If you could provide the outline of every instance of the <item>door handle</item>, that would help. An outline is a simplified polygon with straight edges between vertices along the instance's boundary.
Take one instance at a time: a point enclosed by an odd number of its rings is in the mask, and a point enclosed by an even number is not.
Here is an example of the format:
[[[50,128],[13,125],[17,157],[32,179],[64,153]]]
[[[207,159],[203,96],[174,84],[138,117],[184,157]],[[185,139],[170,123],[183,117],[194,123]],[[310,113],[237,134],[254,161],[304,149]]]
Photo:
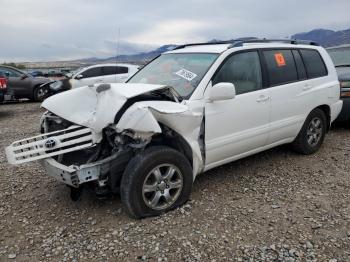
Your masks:
[[[262,102],[266,101],[270,99],[270,97],[266,95],[262,95],[258,97],[256,101],[258,102]]]
[[[310,84],[305,84],[303,88],[303,91],[306,91],[311,89],[312,87],[312,85]]]

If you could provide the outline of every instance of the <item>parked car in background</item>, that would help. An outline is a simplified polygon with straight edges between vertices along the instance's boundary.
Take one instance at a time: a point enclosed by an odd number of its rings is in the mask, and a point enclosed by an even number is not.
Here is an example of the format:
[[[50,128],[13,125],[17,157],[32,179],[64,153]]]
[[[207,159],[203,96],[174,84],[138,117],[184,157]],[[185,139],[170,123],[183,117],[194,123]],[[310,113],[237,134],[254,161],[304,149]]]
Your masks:
[[[75,88],[83,86],[92,85],[98,83],[117,83],[124,82],[132,76],[138,71],[139,67],[135,65],[121,64],[100,64],[98,65],[91,66],[84,68],[80,68],[70,73],[67,73],[65,78],[46,83],[42,87],[45,93],[44,99],[53,95]]]
[[[7,90],[7,79],[5,75],[4,74],[0,73],[0,102],[3,102],[4,100],[5,95]]]
[[[30,76],[31,75],[34,77],[44,77],[44,73],[41,71],[34,71],[30,72]]]
[[[18,164],[39,160],[49,175],[70,186],[75,193],[85,186],[94,190],[98,196],[120,192],[122,202],[129,215],[138,218],[162,214],[185,203],[190,195],[193,183],[198,174],[238,159],[290,142],[297,152],[307,155],[319,150],[332,123],[341,110],[342,102],[339,98],[340,89],[337,74],[330,57],[322,47],[295,41],[265,40],[239,41],[185,45],[163,54],[148,64],[125,83],[109,84],[98,84],[74,89],[51,97],[44,101],[42,107],[48,110],[41,119],[41,135],[17,141],[5,149],[10,164]]]
[[[45,95],[44,90],[41,86],[46,83],[52,81],[47,78],[35,78],[29,74],[26,73],[18,69],[12,67],[0,65],[0,73],[6,76],[7,80],[7,84],[8,90],[15,99],[26,98],[35,101],[42,101]]]
[[[331,57],[335,65],[340,83],[341,91],[341,98],[343,101],[343,107],[341,112],[336,121],[344,122],[350,120],[350,45],[343,45],[340,46],[329,48],[327,50]]]
[[[99,64],[79,69],[72,73],[68,74],[70,88],[76,88],[78,87],[101,83],[122,83],[128,80],[132,76],[139,70],[139,66],[135,65],[127,64]]]

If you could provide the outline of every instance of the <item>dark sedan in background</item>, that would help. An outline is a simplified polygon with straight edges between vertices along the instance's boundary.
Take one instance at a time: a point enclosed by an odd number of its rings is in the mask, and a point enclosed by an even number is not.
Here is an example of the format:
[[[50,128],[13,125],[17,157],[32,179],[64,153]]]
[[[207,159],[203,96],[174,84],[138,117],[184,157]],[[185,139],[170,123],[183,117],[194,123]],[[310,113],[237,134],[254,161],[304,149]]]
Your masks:
[[[0,73],[0,102],[3,102],[4,100],[5,95],[7,90],[7,79],[5,75],[4,74]]]
[[[343,107],[341,112],[336,121],[344,122],[350,120],[350,45],[341,45],[343,46],[332,47],[327,49],[333,61],[337,71],[340,83],[341,89],[341,98],[343,101]]]
[[[18,99],[23,98],[27,98],[34,101],[42,101],[44,98],[46,89],[41,87],[44,84],[51,81],[50,79],[46,78],[36,78],[27,73],[23,72],[18,69],[12,67],[0,65],[0,74],[6,76],[7,80],[7,94],[12,96],[13,98]]]

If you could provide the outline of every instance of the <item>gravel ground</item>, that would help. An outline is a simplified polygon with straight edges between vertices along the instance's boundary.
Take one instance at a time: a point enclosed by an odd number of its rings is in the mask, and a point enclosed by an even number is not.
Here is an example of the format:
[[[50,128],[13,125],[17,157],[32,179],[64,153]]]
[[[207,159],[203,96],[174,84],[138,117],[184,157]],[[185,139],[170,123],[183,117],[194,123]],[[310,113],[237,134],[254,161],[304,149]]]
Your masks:
[[[36,162],[17,167],[6,164],[3,148],[15,140],[37,134],[39,119],[42,111],[37,103],[22,103],[0,105],[0,261],[130,261],[326,261],[350,261],[350,191],[349,158],[350,150],[349,129],[342,127],[333,128],[320,151],[310,156],[297,155],[284,146],[220,167],[199,176],[194,185],[191,199],[186,205],[163,216],[141,220],[133,220],[124,213],[118,196],[102,201],[95,198],[93,194],[85,192],[79,202],[70,201],[68,188],[47,176]]]

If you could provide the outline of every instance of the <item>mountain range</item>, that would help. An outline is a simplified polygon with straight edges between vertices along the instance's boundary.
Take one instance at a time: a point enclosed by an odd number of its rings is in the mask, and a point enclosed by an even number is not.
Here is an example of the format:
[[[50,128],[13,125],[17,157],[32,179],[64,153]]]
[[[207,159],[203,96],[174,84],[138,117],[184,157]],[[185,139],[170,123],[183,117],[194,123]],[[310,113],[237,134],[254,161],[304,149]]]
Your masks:
[[[292,35],[290,39],[304,40],[308,40],[316,42],[325,47],[335,46],[345,44],[350,44],[350,29],[338,31],[329,30],[325,29],[316,29],[309,32],[300,33]],[[90,63],[99,63],[112,62],[119,61],[117,62],[138,63],[142,63],[150,60],[162,53],[170,50],[176,47],[177,45],[168,44],[170,45],[165,45],[158,48],[149,52],[145,52],[129,55],[120,55],[116,57],[113,57],[101,59],[97,58],[90,58],[79,60],[79,62]],[[218,42],[221,40],[214,39],[208,42]]]
[[[292,39],[307,40],[315,41],[324,47],[328,47],[341,45],[346,44],[350,44],[350,29],[345,30],[337,31],[322,29],[316,29],[309,32],[303,33],[299,33],[291,36]]]

